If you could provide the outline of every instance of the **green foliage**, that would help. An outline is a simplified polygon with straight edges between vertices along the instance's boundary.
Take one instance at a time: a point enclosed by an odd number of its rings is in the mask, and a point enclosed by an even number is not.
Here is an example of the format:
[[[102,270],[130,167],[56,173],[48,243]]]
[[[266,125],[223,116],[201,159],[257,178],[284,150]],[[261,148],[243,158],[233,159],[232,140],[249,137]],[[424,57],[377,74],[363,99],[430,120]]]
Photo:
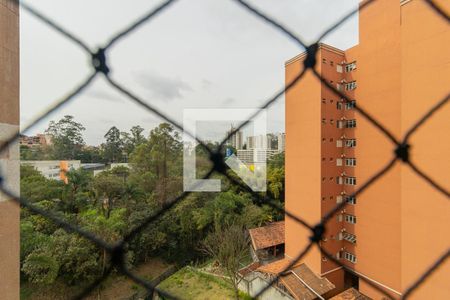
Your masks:
[[[104,155],[107,162],[112,163],[117,162],[121,162],[122,160],[123,142],[121,138],[121,134],[118,128],[114,126],[107,130],[109,131],[105,134],[106,142],[104,145]]]
[[[46,133],[51,135],[52,137],[53,158],[61,160],[71,160],[76,158],[80,153],[82,148],[85,144],[82,133],[85,129],[83,125],[75,121],[73,116],[67,115],[57,122],[51,121],[47,130],[46,129]]]
[[[51,256],[43,254],[37,254],[33,253],[28,255],[22,268],[22,271],[27,274],[28,278],[31,282],[36,283],[50,284],[54,282],[58,275],[59,265],[55,258]]]
[[[99,147],[83,147],[81,132],[85,129],[68,116],[56,123],[51,123],[51,130],[56,137],[55,156],[67,158],[73,154],[85,161],[126,161],[129,156],[131,168],[117,167],[94,176],[89,172],[82,170],[67,171],[68,183],[47,179],[30,166],[21,166],[21,195],[42,209],[51,211],[55,214],[111,243],[118,241],[128,232],[144,223],[150,217],[158,214],[164,206],[182,193],[182,144],[178,133],[171,125],[164,123],[153,129],[147,139],[143,135],[143,128],[135,125],[127,134],[114,127],[106,136],[106,143]],[[202,251],[201,245],[215,238],[221,238],[220,245],[228,245],[222,250],[230,253],[233,249],[228,240],[248,242],[245,235],[240,239],[242,233],[248,228],[260,226],[268,222],[282,219],[284,216],[263,203],[257,203],[252,195],[219,174],[213,174],[213,178],[220,179],[225,192],[215,193],[192,193],[139,232],[127,245],[127,264],[131,265],[146,261],[153,256],[159,256],[171,261],[183,262],[200,260],[209,255],[221,259],[223,266],[232,265],[225,262],[222,254]],[[40,284],[49,284],[55,281],[69,285],[86,283],[103,274],[108,264],[108,253],[75,234],[69,234],[50,221],[23,208],[21,212],[21,271],[24,279]],[[284,199],[284,153],[271,160],[268,167],[268,192],[262,194],[282,207]],[[197,146],[197,177],[204,175],[212,165],[207,151]],[[214,284],[205,284],[205,289],[215,289]],[[210,143],[209,147],[215,149],[219,145]],[[241,181],[233,172],[229,171],[236,180]],[[240,258],[240,253],[235,253],[236,258]],[[63,141],[68,141],[68,145],[62,145]]]
[[[63,191],[63,183],[60,181],[53,180],[45,178],[41,173],[36,170],[31,166],[21,165],[20,169],[21,177],[20,185],[21,189],[21,196],[32,202],[36,202],[42,200],[49,199],[53,199],[60,198]]]

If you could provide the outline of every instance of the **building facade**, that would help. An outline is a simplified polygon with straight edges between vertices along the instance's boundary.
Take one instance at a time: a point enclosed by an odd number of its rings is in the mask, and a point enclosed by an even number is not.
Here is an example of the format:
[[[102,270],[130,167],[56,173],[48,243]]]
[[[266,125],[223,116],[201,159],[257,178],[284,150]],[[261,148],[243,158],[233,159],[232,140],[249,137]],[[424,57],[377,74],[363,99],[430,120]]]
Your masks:
[[[280,152],[284,152],[285,150],[285,137],[286,137],[285,133],[278,133],[277,138],[277,150]]]
[[[230,146],[237,150],[242,149],[243,149],[244,141],[243,132],[240,130],[239,130],[233,134],[228,138],[227,143]],[[235,130],[236,128],[233,127],[233,124],[228,132],[227,130],[226,136],[227,136]]]
[[[42,146],[48,146],[52,144],[52,140],[51,135],[45,134],[38,134],[34,136],[31,136],[21,135],[19,139],[19,142],[21,146],[33,147]]]
[[[286,209],[313,225],[317,224],[324,215],[343,200],[348,204],[327,223],[324,239],[320,242],[321,246],[342,263],[356,272],[356,277],[330,261],[315,248],[303,260],[314,272],[329,279],[336,287],[338,292],[352,286],[373,299],[382,299],[383,295],[359,278],[363,277],[396,298],[440,257],[448,248],[450,210],[447,198],[414,173],[409,167],[398,163],[385,175],[355,198],[348,197],[392,159],[395,145],[372,124],[354,109],[355,103],[365,109],[399,138],[432,107],[447,95],[450,75],[450,30],[447,21],[439,16],[423,1],[416,0],[406,1],[379,0],[359,12],[359,44],[344,51],[321,43],[317,56],[316,70],[328,83],[347,95],[351,102],[346,103],[308,72],[286,95]],[[450,109],[447,105],[413,135],[411,159],[445,187],[450,163],[446,158],[450,152],[450,140],[439,138],[442,132],[449,132]],[[443,299],[449,296],[447,279],[450,275],[450,267],[448,261],[419,289],[413,294],[412,299]],[[286,217],[286,258],[293,259],[309,242],[310,232],[292,219]],[[286,85],[303,69],[305,52],[286,62]],[[450,9],[450,3],[442,2],[444,9]]]
[[[31,166],[41,173],[45,177],[48,179],[61,180],[66,183],[69,181],[66,175],[67,171],[80,169],[82,165],[81,161],[77,160],[65,161],[53,160],[47,161],[41,160],[43,161],[21,161],[21,165],[26,165]]]
[[[0,1],[0,145],[19,132],[19,8],[13,0]],[[1,239],[0,248],[0,299],[19,299],[19,269],[20,240],[19,233],[19,206],[2,193],[0,191],[0,235]],[[19,195],[19,146],[17,142],[11,144],[0,153],[0,174],[3,180],[1,184],[15,194]]]
[[[265,134],[267,135],[248,136],[246,140],[246,148],[249,149],[262,149],[275,150],[274,143],[274,138],[273,134]]]

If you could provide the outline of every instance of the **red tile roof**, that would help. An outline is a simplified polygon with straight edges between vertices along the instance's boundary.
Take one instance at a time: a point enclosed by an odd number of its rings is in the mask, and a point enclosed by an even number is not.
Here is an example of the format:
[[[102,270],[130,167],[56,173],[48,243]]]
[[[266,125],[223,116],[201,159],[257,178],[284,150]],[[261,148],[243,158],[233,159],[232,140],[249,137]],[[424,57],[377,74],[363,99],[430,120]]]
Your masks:
[[[289,270],[290,271],[281,276],[280,281],[294,297],[295,299],[302,300],[312,300],[318,298],[317,294],[322,295],[334,289],[335,287],[327,278],[323,278],[317,275],[304,263]]]
[[[279,222],[275,222],[270,224],[266,226],[250,229],[249,228],[249,232],[251,239],[254,250],[258,250],[278,245],[285,243],[285,230],[284,221]]]
[[[255,271],[260,265],[260,263],[258,262],[254,262],[248,265],[249,266],[244,267],[237,272],[243,277],[245,277],[245,276],[253,271]]]
[[[343,292],[329,299],[332,300],[370,300],[372,299],[364,295],[357,290],[353,288],[349,288]]]
[[[271,274],[276,275],[277,275],[283,271],[284,271],[291,261],[287,259],[281,259],[265,265],[260,266],[257,270],[257,271]]]
[[[317,294],[322,295],[334,289],[335,287],[328,279],[322,278],[314,273],[305,263],[298,263],[285,272],[283,272],[288,266],[291,261],[287,259],[282,259],[260,267],[255,271],[268,273],[274,275],[278,275],[282,273],[280,277],[280,283],[284,285],[289,292],[295,299],[307,300],[318,299]]]

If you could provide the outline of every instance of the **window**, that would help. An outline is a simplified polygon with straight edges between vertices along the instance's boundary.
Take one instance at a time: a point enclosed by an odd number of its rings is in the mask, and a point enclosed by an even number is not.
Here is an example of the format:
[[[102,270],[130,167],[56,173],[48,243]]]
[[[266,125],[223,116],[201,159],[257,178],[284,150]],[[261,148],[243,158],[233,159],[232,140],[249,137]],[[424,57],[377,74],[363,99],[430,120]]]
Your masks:
[[[346,198],[345,196],[345,201],[349,204],[355,205],[356,203],[356,197],[347,196]]]
[[[345,124],[345,127],[348,128],[355,128],[356,126],[356,120],[354,119],[350,119],[352,120],[347,120]]]
[[[321,201],[325,201],[326,198],[324,197],[320,198],[323,200]]]
[[[345,232],[343,234],[343,240],[345,240],[351,243],[355,244],[356,242],[356,236],[352,234]]]
[[[330,61],[330,65],[333,66],[334,66],[334,62],[332,61]]]
[[[343,218],[343,215],[341,214],[340,213],[337,217],[337,221],[340,222],[342,222]]]
[[[329,141],[332,142],[335,140],[332,138],[331,137]]]
[[[322,178],[323,183],[326,179],[325,177],[322,177]]]
[[[322,124],[326,124],[326,119],[324,118],[322,118]]]
[[[340,139],[336,141],[336,147],[340,148],[341,147],[343,146],[343,140]]]
[[[333,160],[332,156],[331,158],[330,156],[329,161],[332,162]]]
[[[355,61],[351,63],[350,63],[345,66],[345,72],[350,72],[356,69],[356,61]]]
[[[334,124],[334,120],[332,119],[330,119],[330,124],[333,125]]]
[[[334,102],[333,99],[330,99],[330,103],[332,104]]]
[[[356,147],[356,139],[348,139],[346,140],[345,141],[345,147],[352,148],[352,147]]]
[[[343,90],[342,89],[342,85],[338,83],[337,82],[336,89],[339,91]]]
[[[336,124],[338,129],[341,129],[345,127],[346,123],[346,121],[344,120],[338,120]]]
[[[333,177],[329,177],[329,181],[333,181]],[[330,197],[330,200],[332,200],[332,197]]]
[[[329,199],[332,200],[333,200],[333,196],[330,196]],[[332,179],[332,178],[331,177],[331,179]]]
[[[345,103],[345,109],[348,110],[353,109],[355,107],[356,103],[356,101],[354,100],[350,101]]]
[[[338,73],[342,73],[343,72],[343,68],[342,65],[338,64],[336,66],[336,70]]]
[[[322,99],[322,103],[325,104],[326,104],[326,99]]]
[[[326,63],[327,61],[324,57],[322,60],[323,63]]]
[[[346,158],[345,161],[345,165],[348,166],[356,166],[356,158]]]
[[[351,81],[353,82],[345,83],[345,89],[348,90],[352,90],[356,89],[357,86],[356,81]]]
[[[337,196],[336,197],[336,203],[339,203],[337,204],[342,203],[343,199],[343,196],[339,195]]]
[[[344,185],[356,185],[356,177],[345,177],[344,183],[346,184]]]
[[[344,252],[344,258],[349,261],[353,263],[356,263],[357,260],[355,255],[348,252]]]
[[[326,142],[326,138],[322,138],[322,142]]]
[[[336,161],[336,166],[342,166],[342,158],[337,158]]]
[[[340,185],[344,184],[343,183],[343,178],[339,176],[337,177],[336,178],[336,183]]]
[[[345,216],[345,220],[347,223],[356,224],[356,216],[346,214]]]
[[[342,110],[343,106],[342,102],[338,101],[336,104],[337,111],[338,110]]]

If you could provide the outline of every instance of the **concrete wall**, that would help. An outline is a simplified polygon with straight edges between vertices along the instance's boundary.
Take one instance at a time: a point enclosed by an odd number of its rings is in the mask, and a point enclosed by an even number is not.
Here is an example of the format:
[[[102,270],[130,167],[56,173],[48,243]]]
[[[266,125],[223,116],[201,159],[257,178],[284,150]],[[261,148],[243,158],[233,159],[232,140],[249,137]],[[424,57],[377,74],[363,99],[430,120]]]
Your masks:
[[[17,6],[12,1],[6,0],[0,1],[0,144],[19,131],[19,11]],[[5,299],[19,299],[19,206],[13,202],[4,195],[0,193],[0,235],[1,239],[0,248],[0,298]],[[17,194],[19,193],[19,148],[18,142],[13,144],[7,149],[0,154],[0,172],[5,181],[3,183],[8,189]]]
[[[261,277],[256,272],[252,272],[245,277],[247,278],[242,279],[237,287],[241,290],[253,297],[255,295],[270,283],[268,281]],[[261,300],[290,300],[294,299],[287,294],[274,287],[271,287],[265,291],[258,299]]]

